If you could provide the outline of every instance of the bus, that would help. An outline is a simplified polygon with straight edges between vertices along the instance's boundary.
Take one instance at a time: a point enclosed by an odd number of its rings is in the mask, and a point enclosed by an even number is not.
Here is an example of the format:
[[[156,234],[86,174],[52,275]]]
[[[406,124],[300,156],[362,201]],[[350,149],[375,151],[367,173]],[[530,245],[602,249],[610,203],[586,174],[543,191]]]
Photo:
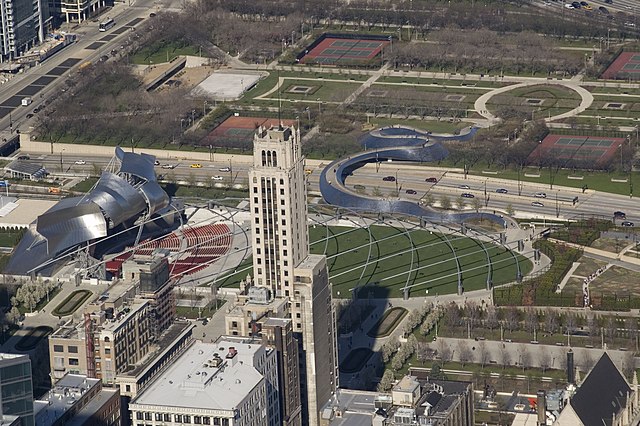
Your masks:
[[[115,20],[111,18],[108,18],[107,20],[99,24],[99,31],[103,31],[102,32],[106,31],[111,28],[115,25]]]

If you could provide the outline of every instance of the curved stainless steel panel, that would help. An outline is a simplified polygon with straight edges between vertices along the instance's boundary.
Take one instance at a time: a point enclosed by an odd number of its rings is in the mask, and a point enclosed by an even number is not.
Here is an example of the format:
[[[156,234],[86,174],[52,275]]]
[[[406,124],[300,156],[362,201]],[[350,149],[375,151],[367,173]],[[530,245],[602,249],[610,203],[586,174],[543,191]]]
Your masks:
[[[164,190],[155,182],[147,182],[139,188],[145,197],[149,205],[149,214],[152,215],[158,211],[163,209],[169,205],[170,200],[168,196]]]
[[[80,243],[106,236],[107,234],[107,228],[105,219],[97,204],[90,202],[79,205],[58,210],[54,212],[46,213],[38,217],[36,229],[43,236],[48,240],[48,251],[50,255],[54,254]]]
[[[146,207],[146,203],[144,197],[124,179],[114,174],[107,172],[103,172],[98,183],[93,191],[86,196],[86,199],[95,202],[105,213],[111,220],[115,226],[143,211]]]
[[[156,177],[154,167],[154,163],[155,157],[147,154],[138,154],[127,152],[122,152],[121,164],[119,172],[125,173],[136,176],[147,181],[155,181]]]
[[[377,151],[369,151],[344,159],[337,160],[328,165],[321,173],[319,182],[320,190],[325,201],[330,204],[363,211],[376,212],[399,213],[421,217],[434,222],[446,221],[459,222],[474,218],[481,217],[504,225],[504,219],[498,215],[487,213],[478,214],[474,212],[464,213],[457,213],[433,210],[429,208],[424,208],[414,202],[405,200],[372,198],[365,197],[352,192],[345,187],[345,180],[352,172],[368,163],[390,160],[420,162],[430,162],[442,160],[448,156],[448,151],[441,145],[433,140],[441,139],[468,140],[474,135],[477,129],[471,128],[467,134],[456,136],[443,136],[429,135],[430,139],[426,138],[424,133],[412,129],[396,127],[376,130],[362,139],[361,143],[368,147],[375,147]],[[330,180],[327,176],[328,171],[332,175]]]

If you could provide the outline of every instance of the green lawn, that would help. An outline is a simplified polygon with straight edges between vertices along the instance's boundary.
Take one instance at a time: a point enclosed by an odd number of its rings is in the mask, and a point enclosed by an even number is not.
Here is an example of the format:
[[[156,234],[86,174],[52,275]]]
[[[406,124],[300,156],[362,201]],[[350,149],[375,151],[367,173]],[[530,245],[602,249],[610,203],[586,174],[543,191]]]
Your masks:
[[[457,292],[457,267],[449,245],[455,249],[460,264],[465,292],[485,288],[488,270],[486,263],[486,255],[481,242],[458,235],[444,235],[419,229],[414,230],[407,234],[402,234],[400,230],[390,226],[374,226],[370,228],[372,239],[367,229],[342,227],[328,227],[315,226],[310,229],[311,253],[326,255],[334,296],[344,298],[351,297],[353,288],[366,285],[368,290],[364,296],[372,292],[375,298],[402,297],[402,288],[406,285],[410,286],[410,296],[424,296],[429,289],[429,294],[448,294]],[[516,274],[516,265],[512,254],[497,245],[484,244],[491,259],[494,286],[514,281]],[[216,281],[219,286],[236,286],[251,270],[251,260],[246,260],[234,272]],[[527,274],[533,265],[527,260],[517,254],[522,273]]]
[[[198,46],[183,45],[176,43],[170,43],[166,44],[160,43],[155,43],[139,50],[130,57],[131,62],[138,65],[148,65],[168,62],[178,56],[185,55],[198,56],[201,52]]]
[[[615,173],[592,171],[592,172],[580,170],[567,170],[563,169],[556,173],[552,173],[554,186],[562,186],[580,188],[584,185],[588,185],[588,189],[625,195],[629,195],[629,191],[630,187],[628,182],[612,182],[611,179],[628,179],[628,174],[622,175]],[[540,170],[537,168],[526,168],[520,175],[521,180],[527,182],[532,182],[549,185],[550,181],[550,173],[548,168]],[[517,180],[518,176],[517,170],[507,169],[491,168],[483,167],[480,165],[472,168],[468,173],[487,177],[482,171],[494,171],[498,174],[492,174],[491,177],[504,179]],[[640,173],[636,172],[632,173],[632,182],[640,182]],[[583,176],[583,180],[569,179],[568,176]],[[532,175],[539,174],[539,177],[525,176],[525,173]]]
[[[77,191],[85,193],[92,189],[95,184],[96,184],[98,180],[99,179],[94,177],[90,177],[80,182],[71,188],[72,191]]]

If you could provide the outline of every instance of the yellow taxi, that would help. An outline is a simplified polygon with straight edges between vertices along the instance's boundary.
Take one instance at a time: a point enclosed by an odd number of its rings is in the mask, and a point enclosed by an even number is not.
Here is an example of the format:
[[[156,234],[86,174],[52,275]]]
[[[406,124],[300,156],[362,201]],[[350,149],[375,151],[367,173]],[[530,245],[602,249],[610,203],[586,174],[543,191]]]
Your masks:
[[[198,163],[193,163],[195,164],[191,164],[190,167],[191,168],[202,168],[202,165]]]

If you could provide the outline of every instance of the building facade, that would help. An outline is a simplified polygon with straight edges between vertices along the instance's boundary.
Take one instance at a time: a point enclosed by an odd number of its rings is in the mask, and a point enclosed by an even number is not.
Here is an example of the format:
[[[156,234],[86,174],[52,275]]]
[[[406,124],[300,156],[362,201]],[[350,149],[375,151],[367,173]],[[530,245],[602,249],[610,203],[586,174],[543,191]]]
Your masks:
[[[223,336],[214,343],[195,341],[191,347],[177,359],[129,404],[132,425],[137,426],[194,424],[228,426],[275,426],[281,424],[279,415],[277,377],[277,363],[274,350],[267,348],[257,340]]]
[[[4,354],[0,354],[0,414],[5,415],[18,416],[22,426],[34,426],[32,373],[30,357],[26,355]]]
[[[302,418],[301,395],[300,388],[298,343],[293,334],[292,323],[290,319],[272,317],[265,320],[261,327],[261,337],[264,345],[274,348],[276,353],[279,391],[280,416],[283,426],[302,426]]]
[[[152,342],[150,329],[152,310],[149,300],[134,300],[135,286],[123,283],[114,285],[110,290],[110,296],[98,300],[88,305],[84,310],[83,321],[65,324],[49,336],[49,353],[53,383],[68,373],[88,375],[88,377],[101,379],[105,385],[115,385],[116,376],[142,360],[150,351]]]
[[[36,45],[43,42],[45,37],[45,25],[47,24],[49,17],[47,2],[43,0],[5,0],[0,3],[0,62],[17,59],[30,49]]]
[[[302,154],[299,129],[280,125],[269,128],[259,127],[254,138],[253,165],[249,171],[251,220],[253,256],[254,286],[268,289],[272,297],[285,299],[289,302],[286,317],[291,318],[294,333],[299,345],[301,395],[303,424],[316,425],[320,423],[320,411],[334,394],[338,384],[336,326],[325,256],[309,255],[309,243],[304,158]]]

